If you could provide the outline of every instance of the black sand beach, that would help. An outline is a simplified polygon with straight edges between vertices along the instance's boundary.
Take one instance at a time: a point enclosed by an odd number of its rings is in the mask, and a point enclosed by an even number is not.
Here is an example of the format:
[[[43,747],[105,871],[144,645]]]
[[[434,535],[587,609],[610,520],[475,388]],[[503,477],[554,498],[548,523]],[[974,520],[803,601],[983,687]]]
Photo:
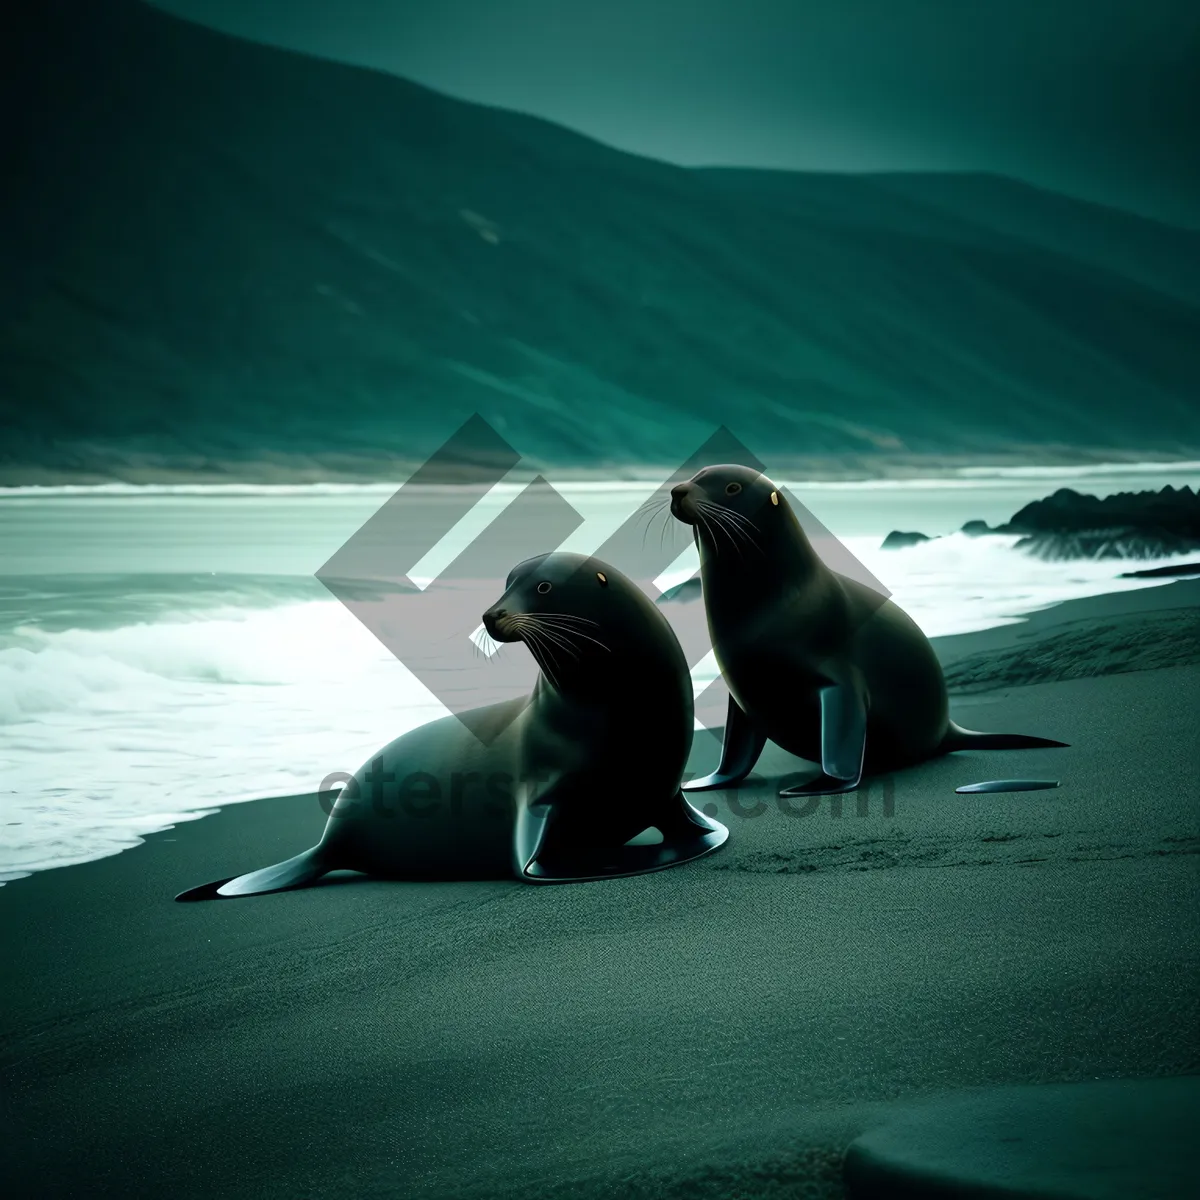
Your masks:
[[[939,641],[960,725],[1061,737],[1070,749],[960,753],[910,771],[800,818],[780,811],[770,784],[754,790],[715,800],[732,838],[719,852],[681,868],[620,881],[540,888],[507,881],[400,885],[342,875],[310,890],[192,906],[172,902],[182,888],[285,858],[314,842],[325,818],[313,796],[263,800],[179,826],[117,856],[16,881],[0,889],[4,1178],[11,1196],[294,1197],[329,1195],[464,1197],[841,1196],[841,1161],[851,1141],[909,1102],[965,1088],[1200,1073],[1200,649],[1200,580],[1063,605],[1019,625]],[[956,786],[1005,776],[1061,779],[1053,791],[961,796]],[[758,768],[764,779],[794,773],[804,765],[777,753]],[[698,736],[696,768],[709,767],[715,744]]]

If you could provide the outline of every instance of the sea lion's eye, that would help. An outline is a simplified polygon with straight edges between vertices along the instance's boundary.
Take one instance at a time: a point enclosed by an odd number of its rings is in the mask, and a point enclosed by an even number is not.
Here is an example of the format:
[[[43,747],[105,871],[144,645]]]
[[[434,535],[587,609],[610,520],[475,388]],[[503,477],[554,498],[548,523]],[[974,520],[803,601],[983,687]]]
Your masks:
[[[726,494],[732,496],[738,494],[742,489],[742,485],[737,482],[730,482],[725,489]]]
[[[552,585],[547,581],[542,581],[537,586],[537,592],[544,595],[550,591]]]
[[[607,586],[608,581],[606,575],[602,572],[597,572],[596,577],[599,582],[601,586]]]

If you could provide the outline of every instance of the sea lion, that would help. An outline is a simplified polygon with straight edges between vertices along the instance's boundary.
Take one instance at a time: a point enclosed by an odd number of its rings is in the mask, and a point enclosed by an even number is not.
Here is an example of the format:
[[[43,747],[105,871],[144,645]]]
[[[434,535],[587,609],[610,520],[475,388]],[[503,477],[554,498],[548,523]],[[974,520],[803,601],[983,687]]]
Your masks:
[[[1027,735],[983,733],[963,729],[949,719],[947,690],[938,658],[926,635],[900,607],[860,582],[830,570],[818,556],[783,494],[764,474],[739,465],[719,465],[703,469],[672,490],[671,511],[679,521],[691,525],[701,559],[702,588],[712,646],[730,694],[721,760],[716,772],[685,784],[689,792],[730,786],[750,773],[768,738],[787,752],[820,764],[822,775],[780,795],[824,795],[855,790],[864,775],[889,771],[961,749],[1060,747],[1067,743]]]
[[[305,887],[332,870],[347,869],[390,878],[513,876],[532,883],[568,882],[638,874],[679,864],[716,849],[729,837],[727,828],[697,811],[679,790],[694,733],[694,695],[686,658],[669,622],[629,578],[597,559],[562,552],[527,559],[511,571],[502,597],[482,617],[489,635],[499,642],[525,642],[541,670],[530,695],[435,720],[396,738],[357,770],[337,797],[318,845],[282,863],[182,892],[177,901],[235,897]]]

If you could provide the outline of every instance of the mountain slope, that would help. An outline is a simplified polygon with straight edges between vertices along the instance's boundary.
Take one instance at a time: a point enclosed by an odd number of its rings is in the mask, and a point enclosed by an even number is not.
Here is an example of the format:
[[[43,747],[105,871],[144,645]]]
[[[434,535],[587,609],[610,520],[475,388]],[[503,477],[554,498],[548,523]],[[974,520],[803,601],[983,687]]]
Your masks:
[[[3,88],[17,120],[9,187],[0,199],[0,262],[12,284],[0,313],[0,467],[8,476],[32,465],[121,475],[133,463],[192,465],[303,461],[330,465],[426,455],[474,411],[493,422],[526,457],[556,464],[681,461],[717,423],[771,455],[1001,455],[1068,446],[1149,454],[1199,446],[1200,310],[1194,285],[1198,235],[1106,211],[1097,233],[1095,207],[992,179],[818,177],[767,172],[690,171],[621,153],[541,120],[455,101],[400,79],[229,38],[126,0],[28,2],[24,44],[8,43]]]

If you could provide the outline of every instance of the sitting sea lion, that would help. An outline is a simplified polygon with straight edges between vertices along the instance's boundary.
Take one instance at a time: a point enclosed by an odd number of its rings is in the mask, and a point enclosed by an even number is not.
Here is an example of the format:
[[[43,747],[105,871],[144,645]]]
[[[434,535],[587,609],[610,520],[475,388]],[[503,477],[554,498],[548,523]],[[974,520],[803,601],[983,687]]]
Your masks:
[[[707,467],[672,490],[671,512],[691,527],[701,558],[702,587],[711,642],[730,695],[721,759],[716,772],[684,785],[689,792],[730,786],[750,773],[768,738],[789,753],[821,764],[822,776],[781,795],[831,794],[856,789],[865,773],[885,772],[958,750],[1060,747],[1067,744],[1029,735],[980,733],[961,728],[949,719],[947,691],[940,663],[928,638],[901,608],[858,581],[832,571],[820,559],[782,493],[760,472],[736,464]]]

